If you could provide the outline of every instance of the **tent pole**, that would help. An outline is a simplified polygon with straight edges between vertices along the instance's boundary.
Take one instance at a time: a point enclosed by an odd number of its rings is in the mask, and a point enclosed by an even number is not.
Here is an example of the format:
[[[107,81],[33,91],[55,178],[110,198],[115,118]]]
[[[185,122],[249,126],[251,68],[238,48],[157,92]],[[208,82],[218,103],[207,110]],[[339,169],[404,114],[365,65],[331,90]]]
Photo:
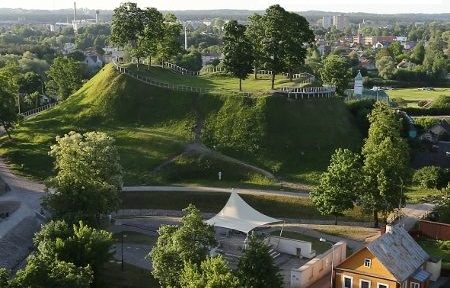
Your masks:
[[[281,228],[279,237],[276,249],[278,249],[279,244],[281,240],[281,238],[284,228],[285,222],[283,219],[283,223],[282,228]]]

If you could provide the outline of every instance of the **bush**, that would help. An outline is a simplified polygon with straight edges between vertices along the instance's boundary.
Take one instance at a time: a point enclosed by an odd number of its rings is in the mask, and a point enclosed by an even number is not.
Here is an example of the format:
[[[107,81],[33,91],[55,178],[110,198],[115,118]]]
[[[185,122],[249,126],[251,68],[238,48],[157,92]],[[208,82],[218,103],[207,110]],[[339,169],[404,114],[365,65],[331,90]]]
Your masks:
[[[414,120],[416,127],[424,130],[428,129],[435,125],[439,123],[439,119],[434,118],[430,117],[421,117],[419,118],[415,118]]]
[[[413,177],[413,181],[417,184],[424,188],[433,189],[442,189],[447,187],[449,179],[449,170],[434,166],[425,166],[414,173]]]
[[[445,109],[448,111],[450,111],[450,96],[442,96],[444,95],[440,96],[432,103],[431,108],[440,109]]]

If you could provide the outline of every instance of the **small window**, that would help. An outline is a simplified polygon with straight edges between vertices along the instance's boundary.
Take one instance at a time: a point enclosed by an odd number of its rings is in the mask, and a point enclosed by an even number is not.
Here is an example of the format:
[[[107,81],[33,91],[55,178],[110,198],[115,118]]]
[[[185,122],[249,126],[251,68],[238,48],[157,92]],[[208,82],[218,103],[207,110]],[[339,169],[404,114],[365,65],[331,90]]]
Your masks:
[[[410,288],[420,288],[420,284],[415,282],[411,282],[410,284]]]
[[[342,288],[352,288],[352,278],[344,276],[344,282],[343,280],[344,284],[343,282],[344,286],[343,284],[344,287]]]
[[[360,280],[360,288],[370,288],[370,281],[366,280]]]
[[[376,288],[389,288],[389,285],[385,284],[378,283],[378,287]]]
[[[366,258],[364,261],[364,266],[370,268],[371,266],[371,259]]]

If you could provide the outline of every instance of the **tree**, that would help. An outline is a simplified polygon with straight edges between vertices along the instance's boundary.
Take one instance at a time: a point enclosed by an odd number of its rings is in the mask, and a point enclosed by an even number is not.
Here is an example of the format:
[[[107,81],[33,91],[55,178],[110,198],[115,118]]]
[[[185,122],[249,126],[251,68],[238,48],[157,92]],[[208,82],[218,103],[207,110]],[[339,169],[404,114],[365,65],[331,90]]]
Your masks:
[[[252,45],[253,56],[254,62],[253,64],[254,68],[254,79],[257,79],[258,69],[263,65],[264,61],[263,57],[264,57],[263,47],[264,33],[264,24],[263,17],[258,14],[254,14],[249,17],[249,24],[246,30],[246,35]]]
[[[393,76],[395,72],[396,68],[396,64],[394,60],[391,56],[383,56],[383,57],[376,61],[376,66],[378,70],[378,74],[385,79],[391,79]]]
[[[307,47],[313,43],[314,39],[314,35],[313,31],[309,28],[309,24],[307,20],[302,16],[296,13],[291,12],[287,12],[287,23],[285,23],[286,31],[284,31],[285,37],[283,44],[285,51],[285,56],[284,60],[285,66],[289,74],[290,82],[293,79],[294,69],[298,69],[304,65],[305,60],[307,53]]]
[[[217,257],[209,257],[202,262],[199,270],[198,266],[191,263],[186,263],[180,277],[180,286],[183,288],[239,288],[239,281],[237,277],[233,275],[225,260],[221,255]]]
[[[0,268],[0,288],[8,288],[10,287],[9,282],[9,278],[10,276],[8,272],[5,268]]]
[[[417,184],[424,188],[433,189],[437,189],[441,190],[446,188],[448,186],[450,179],[450,170],[435,166],[425,166],[414,173],[413,177],[413,181]]]
[[[244,25],[238,24],[237,20],[232,20],[225,25],[225,34],[223,39],[224,43],[223,51],[224,57],[223,62],[226,70],[232,73],[235,77],[239,78],[239,91],[242,91],[242,80],[246,79],[249,73],[251,73],[254,62],[254,56],[251,43],[247,38],[245,34],[246,29]]]
[[[38,253],[46,257],[75,264],[78,267],[84,267],[88,266],[92,268],[93,272],[96,273],[102,265],[108,261],[111,257],[110,249],[113,243],[112,236],[109,232],[92,228],[86,225],[81,221],[77,224],[71,226],[61,219],[57,221],[52,221],[43,226],[41,230],[34,235],[34,243]]]
[[[387,218],[387,214],[399,206],[400,203],[404,203],[404,195],[402,195],[403,185],[407,175],[409,157],[408,146],[406,142],[400,135],[400,121],[393,110],[391,110],[384,102],[376,102],[369,118],[370,125],[368,137],[365,141],[362,151],[364,158],[363,170],[365,175],[363,192],[360,197],[361,205],[368,211],[373,211],[374,226],[378,228],[378,213],[382,212],[385,219]]]
[[[402,58],[404,55],[403,51],[403,47],[399,41],[393,41],[388,47],[389,50],[394,57],[397,62],[404,60]]]
[[[55,217],[60,217],[72,224],[82,220],[92,224],[97,224],[100,215],[109,213],[117,209],[119,204],[119,193],[122,187],[122,169],[120,165],[117,149],[114,144],[114,139],[102,132],[88,132],[82,135],[72,131],[62,137],[56,137],[57,144],[52,146],[49,155],[55,157],[55,168],[57,175],[48,179],[47,184],[49,190],[44,199],[45,206],[50,209]]]
[[[359,155],[354,153],[347,149],[342,149],[338,148],[334,153],[331,158],[330,164],[325,172],[320,176],[320,185],[309,194],[313,202],[321,214],[326,215],[335,215],[335,225],[337,225],[337,217],[343,214],[345,211],[353,208],[355,200],[358,197],[360,188],[362,183],[361,170],[361,160]]]
[[[171,13],[169,13],[164,16],[163,36],[159,43],[158,50],[158,54],[161,59],[165,61],[175,56],[182,51],[181,46],[180,40],[182,28],[181,24],[177,22],[177,19],[175,15]]]
[[[6,89],[7,85],[2,85],[2,79],[0,79],[0,120],[1,124],[4,128],[7,134],[9,139],[11,139],[10,129],[17,120],[16,105],[15,97],[11,92]]]
[[[284,47],[285,35],[284,29],[286,28],[287,12],[279,5],[272,5],[265,11],[265,15],[263,16],[264,34],[264,38],[262,44],[262,50],[265,66],[265,68],[272,71],[271,89],[274,89],[275,75],[281,72],[284,68],[284,63],[285,51]]]
[[[80,63],[70,58],[57,57],[52,64],[47,72],[49,80],[47,84],[48,90],[55,94],[59,96],[60,99],[65,99],[81,87],[82,81],[82,67]]]
[[[28,256],[26,266],[17,272],[15,278],[10,281],[12,287],[30,287],[28,288],[41,287],[68,288],[87,288],[91,287],[93,277],[91,268],[89,266],[83,267],[78,267],[72,263],[56,260],[39,254]]]
[[[352,75],[351,74],[350,67],[346,59],[340,56],[336,55],[330,55],[324,60],[323,66],[321,70],[321,75],[322,81],[326,84],[332,85],[336,86],[337,91],[341,94],[343,94],[348,85]]]
[[[27,72],[23,74],[21,74],[18,78],[18,92],[21,93],[27,94],[31,94],[35,92],[42,92],[43,88],[43,82],[40,75],[35,72]]]
[[[185,214],[182,219],[179,227],[167,225],[162,225],[158,231],[159,236],[156,244],[150,253],[153,269],[152,273],[159,282],[162,287],[180,287],[180,277],[185,263],[191,263],[198,266],[202,261],[206,259],[209,249],[216,244],[214,231],[213,227],[204,223],[201,216],[200,211],[191,204],[187,208],[183,210]]]
[[[111,21],[111,36],[110,40],[117,45],[124,47],[128,46],[132,47],[132,49],[136,48],[138,39],[143,31],[144,30],[143,11],[139,8],[138,8],[136,3],[128,2],[120,4],[120,6],[114,9],[113,14]]]
[[[423,43],[422,41],[418,43],[417,44],[411,51],[410,58],[410,60],[414,63],[420,65],[423,63],[425,55],[425,48]]]
[[[262,241],[253,235],[249,237],[248,245],[238,263],[237,275],[239,279],[241,287],[264,287],[281,288],[283,284],[279,269],[275,264],[273,259],[269,252],[270,248]]]

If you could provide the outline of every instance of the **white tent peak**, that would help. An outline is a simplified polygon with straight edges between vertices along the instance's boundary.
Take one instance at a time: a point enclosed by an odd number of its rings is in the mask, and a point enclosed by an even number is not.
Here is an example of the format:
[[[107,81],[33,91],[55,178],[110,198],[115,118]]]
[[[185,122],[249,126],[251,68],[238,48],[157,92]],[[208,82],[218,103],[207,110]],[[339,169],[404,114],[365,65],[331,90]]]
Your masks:
[[[281,222],[283,221],[265,215],[259,212],[253,208],[242,199],[236,192],[232,192],[227,202],[221,211],[217,215],[210,219],[206,221],[207,224],[215,226],[220,227],[231,229],[247,233],[256,228],[265,225],[273,223]]]

